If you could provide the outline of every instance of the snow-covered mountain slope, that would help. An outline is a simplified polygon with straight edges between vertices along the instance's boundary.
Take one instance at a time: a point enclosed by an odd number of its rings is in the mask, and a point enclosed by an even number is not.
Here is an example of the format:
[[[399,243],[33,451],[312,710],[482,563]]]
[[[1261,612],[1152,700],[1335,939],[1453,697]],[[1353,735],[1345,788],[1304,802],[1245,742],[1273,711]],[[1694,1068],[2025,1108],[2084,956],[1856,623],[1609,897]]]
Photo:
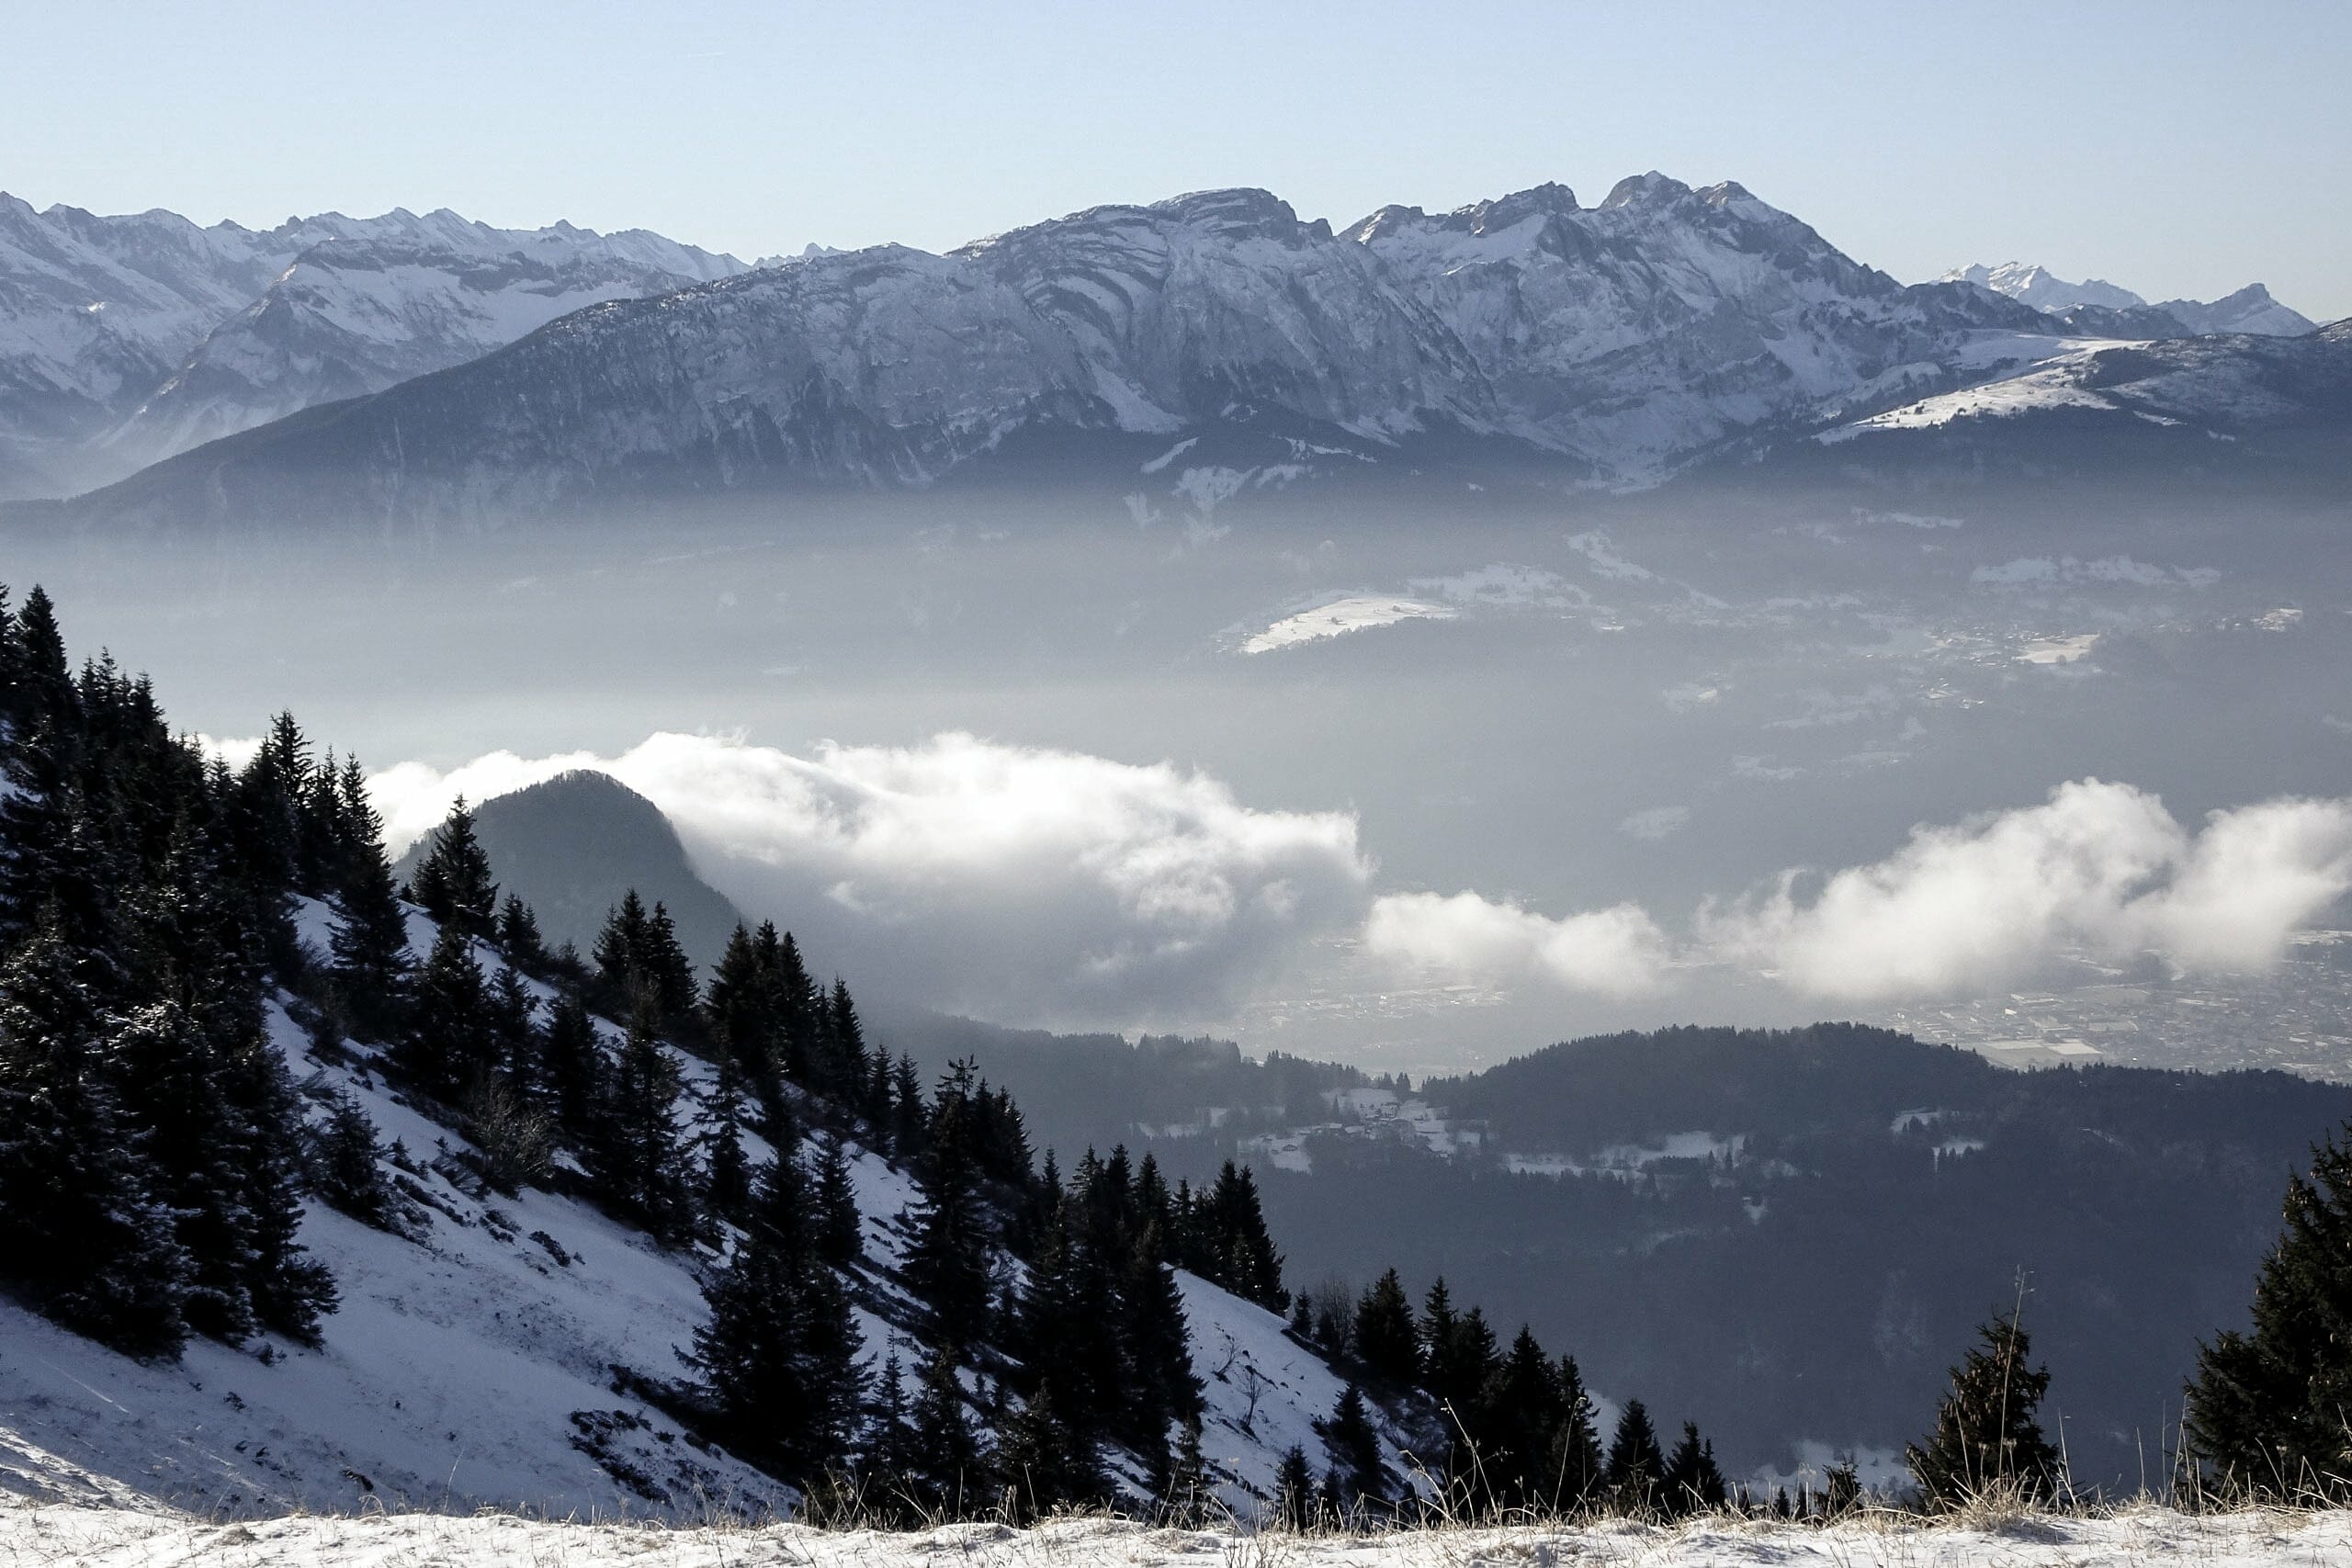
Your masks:
[[[0,1555],[22,1563],[91,1562],[123,1568],[205,1563],[273,1563],[297,1568],[435,1563],[459,1568],[560,1563],[578,1568],[717,1568],[773,1561],[817,1568],[925,1568],[947,1561],[979,1568],[1166,1568],[1277,1562],[1301,1568],[1385,1568],[1428,1562],[1472,1567],[1567,1562],[1622,1568],[2098,1568],[2119,1562],[2163,1568],[2255,1568],[2340,1562],[2352,1548],[2352,1515],[2343,1510],[2188,1514],[2147,1505],[2103,1514],[2031,1514],[1955,1522],[1876,1512],[1826,1526],[1708,1518],[1673,1527],[1626,1522],[1267,1536],[1250,1532],[1246,1519],[1217,1530],[1170,1530],[1129,1521],[1074,1517],[1021,1529],[979,1523],[899,1533],[776,1525],[749,1530],[720,1525],[673,1530],[627,1523],[402,1515],[297,1517],[232,1524],[183,1514],[77,1506],[0,1505]]]
[[[691,1519],[717,1512],[760,1516],[789,1506],[790,1490],[692,1435],[644,1396],[646,1386],[692,1377],[683,1355],[707,1314],[700,1285],[718,1256],[707,1247],[668,1249],[576,1198],[526,1187],[512,1199],[484,1190],[458,1158],[469,1145],[389,1088],[367,1051],[323,1055],[282,1006],[272,1006],[268,1027],[307,1099],[348,1094],[392,1147],[379,1166],[401,1196],[402,1234],[372,1228],[314,1201],[305,1208],[301,1241],[333,1271],[342,1298],[315,1348],[260,1337],[240,1349],[197,1338],[176,1365],[132,1361],[0,1299],[0,1496],[185,1507],[207,1516],[256,1517],[296,1509],[514,1507],[546,1513]],[[1345,1386],[1331,1368],[1288,1336],[1281,1318],[1190,1275],[1179,1274],[1195,1372],[1205,1388],[1202,1454],[1227,1505],[1246,1512],[1272,1492],[1283,1454],[1294,1443],[1322,1458],[1314,1420],[1330,1413]],[[853,1144],[847,1147],[869,1258],[853,1297],[868,1363],[918,1359],[905,1296],[893,1280],[916,1188],[901,1169]],[[680,1055],[693,1122],[713,1084],[708,1065]],[[322,944],[334,919],[325,906],[306,902],[299,922],[311,945]],[[412,944],[421,956],[435,938],[430,920],[411,915]],[[745,1150],[756,1166],[774,1152],[750,1134]],[[1408,1471],[1389,1432],[1384,1460]]]
[[[2051,356],[2020,374],[1914,401],[1818,434],[1816,442],[1833,446],[1888,433],[1938,433],[1980,440],[2004,422],[2041,428],[2052,418],[2093,421],[2110,430],[2154,429],[2233,443],[2255,434],[2310,432],[2340,437],[2352,430],[2352,322],[2342,322],[2296,339],[2250,334],[2132,343],[2086,343]]]
[[[107,218],[61,206],[41,211],[0,193],[0,493],[35,491],[45,473],[55,486],[119,476],[157,457],[333,399],[357,395],[474,357],[590,302],[666,291],[743,270],[741,263],[637,230],[605,236],[563,223],[538,231],[498,230],[444,210],[419,216],[401,209],[366,220],[328,213],[255,231],[228,221],[204,228],[167,211]]]
[[[361,234],[332,239],[305,252],[253,303],[219,326],[107,441],[107,450],[133,467],[319,403],[364,394],[479,356],[572,311],[604,300],[657,295],[742,270],[727,259],[639,232],[605,236],[562,225],[536,232],[499,231],[437,213],[429,232],[378,238]]]
[[[2136,293],[2096,277],[2075,283],[2059,277],[2040,265],[2012,261],[1996,265],[1974,264],[1947,271],[1939,281],[1971,283],[2016,299],[2037,310],[2052,314],[2084,304],[2119,310],[2144,305],[2148,302]]]
[[[976,462],[1048,453],[1063,474],[1091,471],[1180,508],[1218,476],[1360,474],[1388,465],[1533,463],[1562,482],[1649,483],[1722,452],[1756,452],[1928,396],[2018,375],[2091,337],[2178,335],[2174,319],[2143,304],[2074,324],[1965,279],[1904,287],[1732,183],[1698,190],[1654,173],[1623,182],[1595,209],[1551,185],[1440,215],[1390,206],[1338,234],[1261,190],[1214,190],[1147,206],[1102,208],[989,238],[941,256],[895,246],[804,256],[658,298],[591,305],[480,359],[186,452],[74,509],[95,522],[186,525],[488,522],[684,494],[810,485],[922,486]],[[177,441],[261,415],[288,375],[304,399],[396,374],[507,329],[469,324],[474,307],[509,325],[572,296],[538,272],[477,291],[446,280],[385,305],[385,273],[328,267],[299,265],[248,321],[218,333],[141,417]],[[210,414],[173,414],[181,388]],[[413,330],[418,358],[385,346]]]
[[[2292,336],[2312,332],[2316,323],[2276,300],[2259,282],[2210,303],[2183,299],[2153,304],[2132,291],[2095,277],[2077,283],[2060,278],[2039,265],[2011,262],[1994,266],[1975,264],[1948,271],[1939,281],[1970,283],[2018,300],[2045,313],[2063,316],[2082,307],[2118,312],[2153,311],[2148,321],[2168,320],[2178,324],[2171,335],[2236,333]]]
[[[1619,477],[1650,477],[1736,433],[1803,414],[1824,402],[1869,397],[1919,366],[1923,375],[1952,361],[1973,334],[2047,327],[2030,312],[1972,291],[1939,285],[1910,288],[1847,257],[1804,223],[1727,182],[1701,191],[1655,173],[1621,182],[1598,208],[1583,209],[1566,187],[1552,185],[1433,217],[1411,208],[1385,208],[1347,231],[1453,328],[1491,384],[1512,428],[1544,445],[1581,456]]]
[[[1146,207],[1106,207],[980,241],[954,254],[1009,283],[1074,343],[1125,427],[1160,434],[1252,409],[1385,437],[1416,431],[1430,417],[1479,427],[1493,422],[1495,408],[1476,366],[1448,328],[1360,247],[1335,240],[1327,223],[1302,223],[1288,204],[1261,190],[1198,193]]]
[[[2199,334],[2234,333],[2292,336],[2312,333],[2316,324],[2297,311],[2276,300],[2263,284],[2256,283],[2211,303],[2186,299],[2161,300],[2154,308],[2180,321],[2190,333]]]

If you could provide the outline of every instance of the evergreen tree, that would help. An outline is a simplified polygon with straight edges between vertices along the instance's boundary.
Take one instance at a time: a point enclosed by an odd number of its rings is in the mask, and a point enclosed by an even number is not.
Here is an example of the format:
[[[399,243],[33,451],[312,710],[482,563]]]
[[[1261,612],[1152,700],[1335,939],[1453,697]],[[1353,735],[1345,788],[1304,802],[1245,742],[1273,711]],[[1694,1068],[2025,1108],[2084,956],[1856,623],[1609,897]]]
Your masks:
[[[433,948],[415,982],[413,1015],[396,1045],[395,1062],[422,1090],[447,1104],[455,1104],[477,1079],[497,1066],[497,1043],[492,1025],[487,982],[463,928],[454,920],[441,925]]]
[[[880,1488],[880,1496],[875,1500],[882,1517],[898,1523],[906,1517],[897,1503],[910,1500],[909,1476],[913,1461],[913,1429],[903,1364],[894,1343],[887,1353],[867,1416],[866,1429],[861,1443],[861,1472]]]
[[[694,1227],[689,1180],[676,1107],[683,1085],[679,1066],[659,1040],[656,1022],[659,1002],[650,992],[641,992],[625,1041],[611,1071],[590,1155],[591,1168],[604,1195],[624,1214],[665,1243],[681,1239]]]
[[[644,928],[642,952],[635,955],[639,972],[653,985],[665,1027],[674,1027],[690,1017],[700,997],[692,964],[677,938],[674,923],[664,904],[657,900]]]
[[[741,922],[735,927],[714,973],[705,998],[706,1022],[715,1050],[741,1074],[759,1100],[764,1114],[774,1114],[782,1098],[775,1039],[775,1019],[769,990],[769,976],[762,961],[761,947]],[[612,933],[615,946],[622,946],[627,941],[626,931]]]
[[[2027,1500],[2043,1501],[2064,1489],[2064,1461],[2041,1430],[2035,1413],[2050,1384],[2049,1371],[2029,1367],[2030,1340],[2012,1312],[1982,1326],[1983,1348],[1970,1349],[1952,1371],[1952,1387],[1939,1405],[1936,1428],[1924,1441],[1907,1446],[1905,1458],[1927,1507],[1948,1510],[2000,1484],[2014,1485]]]
[[[967,1516],[983,1499],[988,1472],[978,1439],[967,1411],[965,1393],[955,1355],[944,1348],[933,1347],[920,1370],[913,1415],[913,1438],[908,1479],[925,1511],[955,1517]]]
[[[1491,1375],[1476,1413],[1470,1435],[1478,1450],[1478,1473],[1491,1506],[1525,1508],[1551,1503],[1555,1483],[1551,1469],[1557,1430],[1565,1416],[1557,1368],[1542,1349],[1525,1325]]]
[[[1632,1399],[1624,1407],[1610,1446],[1604,1479],[1612,1506],[1621,1513],[1641,1515],[1659,1507],[1666,1461],[1644,1403]]]
[[[390,1195],[379,1162],[382,1150],[375,1127],[356,1100],[347,1092],[337,1091],[329,1101],[327,1122],[312,1140],[311,1186],[321,1198],[339,1211],[371,1226],[383,1227],[390,1214]]]
[[[519,896],[509,893],[500,907],[494,942],[514,965],[530,974],[544,974],[548,966],[549,955],[534,912]]]
[[[1358,1305],[1351,1336],[1358,1358],[1374,1376],[1390,1386],[1401,1388],[1418,1384],[1422,1375],[1418,1336],[1409,1302],[1396,1269],[1388,1269],[1364,1292]]]
[[[1074,1429],[1058,1413],[1054,1381],[1049,1375],[1004,1425],[997,1464],[1007,1489],[1010,1506],[1016,1517],[1033,1519],[1060,1507],[1094,1504],[1108,1493],[1108,1484],[1093,1439]]]
[[[988,1252],[992,1237],[982,1202],[971,1137],[972,1070],[968,1063],[957,1063],[943,1077],[922,1153],[915,1167],[920,1196],[913,1213],[915,1235],[906,1254],[905,1272],[910,1288],[928,1311],[935,1341],[953,1346],[968,1346],[985,1338],[990,1290]]]
[[[751,1173],[741,1137],[745,1106],[732,1056],[722,1054],[707,1107],[712,1127],[706,1138],[707,1176],[706,1187],[707,1207],[715,1217],[740,1224],[745,1214],[751,1195]]]
[[[2352,1410],[2352,1144],[2329,1140],[2315,1150],[2310,1170],[2290,1177],[2283,1205],[2283,1229],[2257,1272],[2250,1330],[2226,1330],[2200,1348],[2196,1373],[2188,1384],[2186,1415],[2188,1446],[2199,1483],[2226,1498],[2346,1501],[2352,1496],[2352,1467],[2346,1463],[2345,1412]]]
[[[831,1267],[845,1268],[862,1259],[864,1244],[861,1215],[857,1206],[854,1182],[842,1140],[836,1135],[827,1135],[820,1144],[816,1178],[817,1247],[820,1257]]]
[[[1556,1376],[1559,1417],[1555,1425],[1546,1465],[1546,1504],[1552,1512],[1571,1512],[1590,1505],[1604,1484],[1606,1466],[1598,1434],[1596,1404],[1586,1387],[1578,1365],[1571,1356],[1561,1357]]]
[[[293,1085],[279,1052],[256,1029],[229,1052],[223,1075],[241,1208],[246,1217],[247,1288],[251,1307],[261,1325],[307,1345],[319,1342],[320,1317],[335,1310],[338,1295],[330,1271],[298,1241],[305,1176],[300,1140],[301,1122]]]
[[[627,998],[630,993],[644,955],[649,918],[634,887],[626,890],[622,902],[611,909],[591,951],[598,983],[608,998]]]
[[[411,896],[437,923],[458,926],[468,937],[489,941],[497,933],[497,888],[492,878],[489,860],[477,837],[475,817],[463,797],[459,795],[441,827],[435,831],[432,847],[412,882]]]
[[[559,1130],[577,1147],[586,1150],[595,1140],[605,1091],[605,1062],[593,1019],[576,993],[565,992],[555,998],[541,1047],[541,1075]]]
[[[696,1333],[695,1353],[730,1440],[741,1451],[797,1482],[817,1476],[844,1450],[861,1394],[860,1337],[837,1276],[815,1257],[804,1179],[795,1162],[781,1156],[770,1164],[755,1192],[750,1223],[731,1258],[705,1289],[711,1317]]]
[[[173,1217],[156,1198],[153,1167],[130,1132],[104,1068],[96,1017],[52,920],[45,919],[0,968],[0,1267],[45,1314],[133,1356],[175,1356],[184,1341],[188,1262],[174,1234]]]
[[[1140,1231],[1130,1243],[1117,1283],[1115,1324],[1120,1333],[1123,1369],[1120,1432],[1127,1442],[1163,1481],[1170,1462],[1170,1426],[1200,1419],[1203,1388],[1192,1369],[1189,1334],[1180,1290],[1165,1258],[1159,1221],[1143,1218]]]
[[[1332,1462],[1333,1473],[1340,1479],[1341,1506],[1349,1511],[1360,1506],[1360,1499],[1383,1495],[1385,1485],[1378,1438],[1360,1387],[1351,1382],[1323,1428],[1323,1437]]]
[[[1305,1531],[1315,1524],[1317,1483],[1303,1447],[1295,1444],[1286,1450],[1277,1467],[1274,1503],[1278,1520],[1294,1530]]]
[[[1727,1484],[1714,1458],[1712,1442],[1702,1439],[1695,1423],[1685,1420],[1678,1445],[1667,1459],[1663,1474],[1662,1506],[1668,1514],[1679,1517],[1721,1510],[1727,1500]]]
[[[347,848],[345,879],[337,898],[338,919],[330,938],[334,976],[350,1017],[375,1033],[388,1032],[403,1024],[413,967],[409,951],[406,915],[379,846],[373,840]]]
[[[1282,1257],[1273,1245],[1264,1222],[1253,1172],[1227,1159],[1211,1189],[1193,1206],[1188,1258],[1196,1271],[1227,1290],[1278,1314],[1288,1310],[1291,1296],[1282,1284]]]
[[[16,616],[13,635],[15,689],[10,694],[12,712],[28,732],[60,731],[72,728],[80,716],[79,701],[52,603],[41,586],[34,586]]]

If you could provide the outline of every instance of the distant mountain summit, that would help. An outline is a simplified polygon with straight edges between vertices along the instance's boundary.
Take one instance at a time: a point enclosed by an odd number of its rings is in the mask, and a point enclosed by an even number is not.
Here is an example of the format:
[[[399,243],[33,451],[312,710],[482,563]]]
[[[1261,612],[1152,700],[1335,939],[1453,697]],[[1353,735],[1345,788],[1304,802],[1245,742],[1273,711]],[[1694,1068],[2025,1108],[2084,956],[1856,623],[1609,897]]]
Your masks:
[[[401,209],[368,220],[327,213],[257,231],[229,221],[204,227],[167,211],[107,218],[60,205],[42,210],[0,192],[0,495],[54,493],[118,477],[157,458],[326,400],[360,395],[478,356],[587,303],[673,289],[745,270],[742,263],[638,230],[605,235],[563,223],[535,231],[496,229],[444,209],[420,216]]]
[[[673,919],[682,946],[699,965],[715,963],[741,916],[731,902],[703,881],[689,859],[674,828],[656,806],[607,774],[582,769],[476,805],[476,830],[503,894],[518,894],[533,909],[548,947],[570,942],[586,955],[608,914],[632,888],[649,908],[661,901]],[[430,845],[430,835],[408,850],[394,870],[403,883],[416,871]]]
[[[2293,336],[2313,332],[2316,323],[2276,300],[2262,283],[2253,284],[2216,301],[2173,299],[2152,305],[2139,294],[2097,278],[2070,283],[2037,265],[2010,262],[1996,266],[1974,265],[1948,271],[1939,281],[1972,283],[2061,318],[2083,307],[2125,315],[2125,325],[2150,336],[2184,336],[2224,333]]]

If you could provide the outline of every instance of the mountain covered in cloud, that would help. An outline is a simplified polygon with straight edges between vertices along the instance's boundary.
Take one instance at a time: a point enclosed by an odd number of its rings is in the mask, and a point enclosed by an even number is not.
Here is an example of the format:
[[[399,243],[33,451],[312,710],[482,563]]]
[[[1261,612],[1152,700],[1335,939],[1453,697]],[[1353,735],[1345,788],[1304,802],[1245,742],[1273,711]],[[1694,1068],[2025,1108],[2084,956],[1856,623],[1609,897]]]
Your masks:
[[[1747,461],[1791,449],[1807,435],[2076,357],[2096,340],[2141,342],[2183,335],[2165,308],[2077,303],[2078,321],[1963,278],[1908,287],[1844,254],[1807,225],[1728,182],[1700,190],[1655,173],[1623,181],[1594,208],[1553,185],[1438,215],[1390,206],[1340,231],[1261,190],[1227,190],[1091,209],[934,254],[897,245],[823,252],[657,293],[658,270],[695,260],[548,244],[477,270],[403,261],[383,242],[363,261],[329,247],[300,263],[126,416],[117,441],[160,451],[305,404],[304,412],[184,454],[75,507],[79,518],[153,525],[492,521],[690,495],[807,487],[926,487],[956,473],[1051,457],[1061,474],[1195,489],[1234,473],[1292,478],[1431,463],[1531,465],[1560,482],[1645,485],[1718,457]],[[562,315],[500,349],[492,341],[601,288],[616,296]],[[462,365],[399,380],[436,357]]]
[[[205,228],[166,210],[106,218],[61,205],[41,210],[0,193],[0,494],[51,492],[119,476],[155,459],[326,400],[361,395],[476,357],[566,313],[601,300],[671,290],[744,270],[741,263],[637,230],[605,235],[562,223],[537,231],[494,229],[443,209],[421,216],[401,209],[363,220],[329,212],[257,231],[226,220]]]
[[[2149,336],[2184,336],[2225,333],[2292,336],[2312,333],[2316,323],[2272,298],[2265,285],[2256,282],[2214,301],[2176,299],[2154,304],[2134,292],[2100,279],[2074,282],[2060,278],[2040,265],[2011,262],[1994,266],[1977,264],[1947,271],[1939,281],[1972,283],[2063,319],[2086,307],[2093,311],[2116,312]]]

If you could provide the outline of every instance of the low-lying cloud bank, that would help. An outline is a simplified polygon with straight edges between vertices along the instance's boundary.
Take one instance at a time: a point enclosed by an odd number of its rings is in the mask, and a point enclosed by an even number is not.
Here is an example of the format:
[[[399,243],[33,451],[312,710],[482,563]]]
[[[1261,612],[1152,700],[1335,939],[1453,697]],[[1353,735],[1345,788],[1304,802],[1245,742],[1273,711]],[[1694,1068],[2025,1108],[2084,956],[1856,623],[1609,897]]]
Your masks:
[[[2060,785],[2043,804],[1915,830],[1888,858],[1827,874],[1787,872],[1771,886],[1702,906],[1678,937],[1634,903],[1555,917],[1475,893],[1376,892],[1352,813],[1255,810],[1204,773],[946,734],[915,747],[826,746],[806,758],[727,738],[659,734],[618,757],[489,755],[447,773],[409,762],[377,775],[371,785],[396,844],[427,832],[459,792],[479,801],[581,767],[608,772],[669,814],[709,878],[748,909],[786,919],[822,962],[884,981],[908,999],[1020,1021],[1115,1025],[1215,1018],[1266,983],[1304,972],[1318,946],[1351,939],[1386,973],[1623,998],[1672,995],[1679,976],[1704,969],[1752,972],[1808,1000],[1860,1002],[1979,992],[2025,981],[2068,950],[2117,958],[2152,950],[2184,969],[2258,969],[2277,961],[2291,935],[2352,890],[2352,800],[2278,800],[2214,814],[2192,830],[2145,791],[2091,779]]]
[[[428,831],[459,792],[480,800],[582,766],[605,771],[653,801],[673,819],[708,878],[749,910],[775,911],[821,959],[859,974],[882,974],[915,999],[1009,1018],[1115,1021],[1211,1016],[1293,957],[1306,942],[1360,920],[1371,874],[1351,814],[1262,811],[1242,806],[1222,782],[1164,763],[1142,766],[947,733],[920,747],[825,746],[808,759],[729,739],[661,733],[615,759],[580,753],[532,760],[497,753],[445,774],[411,763],[377,776],[372,787],[397,840]]]
[[[2187,970],[2259,969],[2276,961],[2290,935],[2352,888],[2352,800],[2283,799],[2215,813],[2194,833],[2175,819],[2155,796],[2129,785],[2089,779],[2058,786],[2045,803],[1943,827],[1917,827],[1904,849],[1878,863],[1836,872],[1811,898],[1799,898],[1793,874],[1767,896],[1701,913],[1700,940],[1726,956],[1774,968],[1783,983],[1810,996],[1859,1000],[1989,989],[2031,973],[2054,953],[2071,948],[2110,959],[2153,950]]]
[[[1672,943],[1645,912],[1630,906],[1555,919],[1472,894],[1386,896],[1374,901],[1366,938],[1373,948],[1436,971],[1485,979],[1541,978],[1574,989],[1627,996],[1660,987],[1673,966],[1729,965],[1756,972],[1808,999],[1861,1002],[1984,993],[2030,978],[2069,952],[2111,960],[2153,952],[2185,971],[2259,970],[2277,962],[2290,937],[2352,889],[2352,800],[2282,799],[2212,814],[2198,831],[2183,827],[2153,794],[2094,778],[2059,785],[2044,804],[1913,830],[1909,842],[1887,859],[1826,874],[1791,870],[1768,890],[1701,908],[1685,942]]]

